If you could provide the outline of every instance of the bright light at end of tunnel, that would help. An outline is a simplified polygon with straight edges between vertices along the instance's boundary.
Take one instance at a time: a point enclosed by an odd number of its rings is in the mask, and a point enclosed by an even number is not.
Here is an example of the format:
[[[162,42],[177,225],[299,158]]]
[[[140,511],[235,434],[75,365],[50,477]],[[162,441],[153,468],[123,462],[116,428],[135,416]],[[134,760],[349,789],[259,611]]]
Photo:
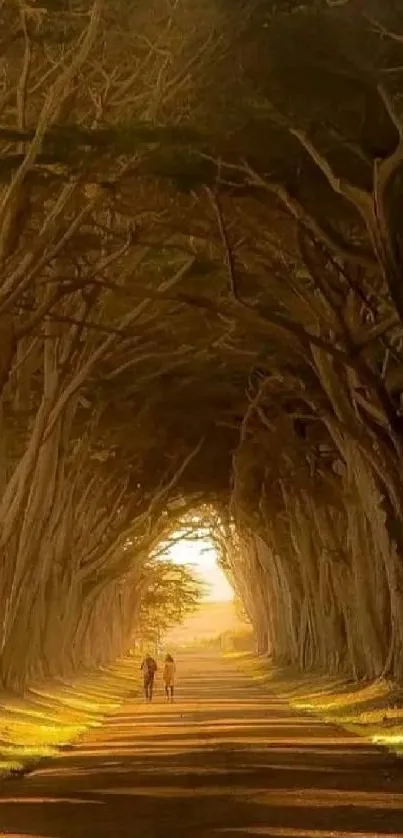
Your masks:
[[[174,563],[190,566],[206,586],[207,590],[204,600],[217,602],[230,601],[234,599],[234,592],[225,575],[218,564],[217,553],[213,543],[209,538],[195,539],[185,539],[174,542],[167,550],[167,557]]]

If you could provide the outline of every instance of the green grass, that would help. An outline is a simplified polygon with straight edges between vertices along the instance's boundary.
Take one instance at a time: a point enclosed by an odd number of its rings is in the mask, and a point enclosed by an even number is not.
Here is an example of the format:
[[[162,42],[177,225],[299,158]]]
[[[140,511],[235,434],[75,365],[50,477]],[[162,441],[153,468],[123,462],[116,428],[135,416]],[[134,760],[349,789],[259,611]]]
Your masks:
[[[53,757],[65,746],[74,741],[89,728],[101,725],[104,717],[114,712],[130,693],[137,692],[140,683],[138,661],[134,658],[127,658],[108,668],[80,676],[67,683],[60,680],[33,685],[24,698],[0,693],[0,776],[26,772],[42,761]]]
[[[307,673],[299,673],[292,669],[273,666],[267,659],[245,654],[231,656],[237,658],[240,666],[256,681],[269,687],[273,693],[285,699],[296,709],[316,715],[329,723],[333,723],[347,730],[385,747],[392,752],[403,756],[403,689],[393,682],[383,679],[371,682],[353,682],[341,677]]]

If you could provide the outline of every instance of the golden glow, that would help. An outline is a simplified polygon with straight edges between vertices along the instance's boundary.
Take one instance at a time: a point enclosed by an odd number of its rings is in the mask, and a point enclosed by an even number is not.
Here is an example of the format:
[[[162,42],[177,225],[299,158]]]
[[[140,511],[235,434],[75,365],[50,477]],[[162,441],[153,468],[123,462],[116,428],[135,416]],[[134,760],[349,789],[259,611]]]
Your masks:
[[[277,690],[296,710],[318,715],[322,719],[331,724],[337,724],[358,737],[363,737],[374,744],[383,746],[401,755],[403,751],[403,707],[394,703],[390,683],[386,680],[381,680],[358,687],[341,677],[331,676],[309,676],[298,678],[272,666],[268,666],[267,662],[254,660],[249,663],[244,662],[251,677],[257,682],[264,684],[275,682]],[[387,733],[384,727],[387,723]]]
[[[221,569],[218,565],[217,554],[213,541],[207,536],[202,535],[204,531],[200,531],[200,537],[179,539],[168,547],[166,555],[172,562],[177,564],[188,565],[194,569],[196,573],[206,585],[208,590],[205,599],[209,601],[231,601],[234,597],[233,590]]]
[[[393,734],[388,734],[376,735],[372,737],[372,741],[376,744],[396,746],[399,746],[403,747],[403,732]]]
[[[101,726],[104,714],[112,712],[118,707],[127,690],[127,677],[132,678],[135,687],[137,683],[137,674],[133,672],[133,658],[126,662],[120,662],[103,673],[93,673],[79,677],[74,680],[74,695],[71,685],[58,682],[50,682],[30,690],[29,697],[21,698],[16,695],[7,697],[4,709],[0,707],[0,727],[2,739],[0,758],[0,778],[10,772],[22,773],[30,769],[45,758],[52,757],[60,754],[60,748],[75,739],[86,730],[95,730]]]

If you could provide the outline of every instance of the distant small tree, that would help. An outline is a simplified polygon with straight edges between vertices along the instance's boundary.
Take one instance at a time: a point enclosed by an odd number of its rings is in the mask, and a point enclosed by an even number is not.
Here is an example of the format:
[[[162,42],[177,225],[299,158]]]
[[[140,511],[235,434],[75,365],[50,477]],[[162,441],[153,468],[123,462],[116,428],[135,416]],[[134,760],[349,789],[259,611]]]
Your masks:
[[[186,616],[193,612],[201,601],[205,592],[205,586],[188,567],[174,564],[168,561],[159,560],[152,563],[146,568],[144,593],[141,602],[136,634],[143,643],[148,643],[157,646],[168,629],[183,622]]]

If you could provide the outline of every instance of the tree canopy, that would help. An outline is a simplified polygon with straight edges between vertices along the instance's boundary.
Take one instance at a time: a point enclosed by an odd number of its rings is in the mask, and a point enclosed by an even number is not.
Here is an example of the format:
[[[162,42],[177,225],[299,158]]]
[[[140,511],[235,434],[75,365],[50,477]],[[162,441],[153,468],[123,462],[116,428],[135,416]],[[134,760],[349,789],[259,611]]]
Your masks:
[[[289,662],[371,676],[387,673],[401,677],[403,662],[402,322],[403,316],[401,211],[403,147],[403,12],[393,0],[299,0],[199,0],[69,0],[7,0],[1,8],[2,80],[0,104],[0,533],[2,609],[0,672],[4,683],[19,687],[33,677],[108,659],[127,649],[139,609],[142,574],[155,547],[191,507],[214,505],[212,528],[221,545],[222,559],[256,627],[261,646]]]

